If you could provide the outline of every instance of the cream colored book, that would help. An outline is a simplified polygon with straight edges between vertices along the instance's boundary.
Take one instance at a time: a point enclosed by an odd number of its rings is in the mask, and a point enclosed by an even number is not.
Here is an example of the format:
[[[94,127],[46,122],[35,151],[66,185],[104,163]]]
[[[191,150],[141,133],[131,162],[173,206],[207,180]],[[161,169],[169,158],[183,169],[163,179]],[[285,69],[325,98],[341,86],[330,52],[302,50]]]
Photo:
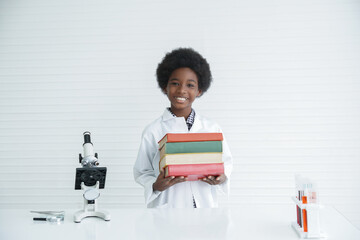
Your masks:
[[[213,152],[209,153],[193,153],[165,154],[160,160],[159,164],[159,168],[160,170],[164,168],[164,167],[168,165],[185,164],[201,164],[218,163],[222,163],[222,153],[216,152]]]

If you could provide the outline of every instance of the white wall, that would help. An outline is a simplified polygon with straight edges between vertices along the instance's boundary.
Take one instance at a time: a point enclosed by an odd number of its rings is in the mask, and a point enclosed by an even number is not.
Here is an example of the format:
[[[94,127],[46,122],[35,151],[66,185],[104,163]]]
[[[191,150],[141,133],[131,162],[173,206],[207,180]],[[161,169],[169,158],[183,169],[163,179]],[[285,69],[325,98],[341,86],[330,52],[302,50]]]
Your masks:
[[[52,209],[79,208],[82,203],[81,191],[74,191],[75,168],[79,167],[78,155],[82,150],[82,133],[87,130],[92,132],[92,139],[102,165],[108,167],[106,189],[102,191],[100,204],[105,207],[144,207],[143,190],[133,181],[132,170],[143,127],[161,114],[168,103],[157,87],[155,73],[156,66],[166,52],[178,47],[192,47],[204,55],[211,64],[214,82],[209,92],[195,102],[194,109],[203,115],[216,119],[223,127],[234,156],[234,170],[232,178],[232,192],[228,204],[232,206],[244,203],[291,204],[290,197],[294,192],[294,173],[298,172],[319,182],[322,203],[336,206],[350,221],[360,227],[360,208],[357,201],[360,196],[360,80],[360,27],[359,2],[355,0],[249,1],[167,1],[163,0],[111,1],[95,1],[1,0],[0,8],[0,208]]]

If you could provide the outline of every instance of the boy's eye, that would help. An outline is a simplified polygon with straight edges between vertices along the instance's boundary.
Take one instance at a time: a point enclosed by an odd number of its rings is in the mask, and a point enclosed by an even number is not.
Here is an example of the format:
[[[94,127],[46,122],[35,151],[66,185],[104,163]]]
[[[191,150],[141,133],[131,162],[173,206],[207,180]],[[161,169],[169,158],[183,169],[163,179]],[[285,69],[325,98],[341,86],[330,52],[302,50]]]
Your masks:
[[[194,88],[196,86],[193,84],[188,84],[189,89],[190,88]]]
[[[176,86],[180,84],[176,82],[171,82],[170,84]]]

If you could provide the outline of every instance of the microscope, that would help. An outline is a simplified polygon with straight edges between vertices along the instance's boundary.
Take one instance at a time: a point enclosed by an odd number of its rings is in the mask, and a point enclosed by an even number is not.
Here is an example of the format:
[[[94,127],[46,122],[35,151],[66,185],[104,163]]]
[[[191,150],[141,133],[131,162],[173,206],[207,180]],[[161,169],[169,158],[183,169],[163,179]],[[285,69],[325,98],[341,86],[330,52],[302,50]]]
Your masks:
[[[75,186],[75,190],[83,190],[84,208],[74,214],[74,222],[79,223],[81,222],[83,218],[90,217],[98,217],[103,219],[106,221],[110,221],[110,214],[106,211],[102,211],[98,210],[97,204],[97,200],[100,195],[99,189],[103,189],[105,186],[105,182],[107,167],[98,167],[99,164],[98,159],[98,154],[96,153],[94,154],[93,144],[91,142],[91,132],[84,132],[83,156],[79,153],[79,163],[83,166],[76,169]]]

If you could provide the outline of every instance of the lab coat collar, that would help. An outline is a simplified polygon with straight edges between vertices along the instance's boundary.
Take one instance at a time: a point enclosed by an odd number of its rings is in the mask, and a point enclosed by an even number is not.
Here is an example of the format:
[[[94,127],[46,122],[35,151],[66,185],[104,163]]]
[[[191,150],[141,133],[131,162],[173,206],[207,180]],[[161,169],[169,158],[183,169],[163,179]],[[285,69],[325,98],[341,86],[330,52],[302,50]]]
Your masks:
[[[195,112],[195,117],[194,122],[190,130],[190,132],[199,132],[202,127],[202,121],[200,121],[200,117],[198,113]]]
[[[195,132],[199,131],[202,127],[202,123],[201,123],[199,114],[195,111],[195,116],[194,123],[190,130],[190,132]],[[179,117],[174,117],[167,108],[166,108],[162,116],[162,120],[165,121],[167,121],[171,119],[177,118]],[[185,119],[183,118],[184,119],[184,123],[185,123]]]
[[[170,112],[167,108],[166,108],[162,116],[162,120],[165,121],[175,118]]]

